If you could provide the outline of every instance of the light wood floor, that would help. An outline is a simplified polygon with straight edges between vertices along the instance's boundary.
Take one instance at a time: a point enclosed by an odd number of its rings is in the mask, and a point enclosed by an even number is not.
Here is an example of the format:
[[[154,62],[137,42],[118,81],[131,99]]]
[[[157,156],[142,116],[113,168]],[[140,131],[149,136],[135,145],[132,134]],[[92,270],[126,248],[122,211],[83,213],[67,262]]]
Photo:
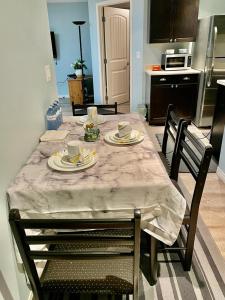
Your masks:
[[[225,260],[225,184],[219,178],[216,173],[209,173],[206,182],[201,202],[200,209],[200,214],[221,253]],[[191,175],[187,173],[181,173],[179,179],[188,191],[190,193],[192,193],[194,182]],[[163,126],[152,126],[146,125],[146,127],[153,140],[158,151],[160,151],[159,145],[155,136],[156,133],[163,133]]]

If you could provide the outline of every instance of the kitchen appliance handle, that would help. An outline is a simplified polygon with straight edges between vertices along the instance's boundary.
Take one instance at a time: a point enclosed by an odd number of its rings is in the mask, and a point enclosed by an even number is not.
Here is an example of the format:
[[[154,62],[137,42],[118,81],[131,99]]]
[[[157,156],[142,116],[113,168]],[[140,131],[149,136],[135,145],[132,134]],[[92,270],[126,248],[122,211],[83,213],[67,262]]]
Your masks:
[[[212,75],[214,70],[215,58],[215,50],[217,37],[218,31],[218,27],[216,26],[214,26],[214,40],[213,45],[212,60],[211,68],[210,68],[207,84],[208,87],[212,86],[211,85],[212,79]]]

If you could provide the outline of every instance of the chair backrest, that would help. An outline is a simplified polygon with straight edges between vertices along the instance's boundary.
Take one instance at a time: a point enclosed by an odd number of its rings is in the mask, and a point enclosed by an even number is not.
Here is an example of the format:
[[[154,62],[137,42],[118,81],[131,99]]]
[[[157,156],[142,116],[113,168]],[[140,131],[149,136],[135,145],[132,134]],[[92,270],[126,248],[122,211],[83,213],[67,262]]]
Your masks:
[[[212,155],[212,147],[210,144],[206,145],[202,142],[200,138],[195,137],[187,128],[188,125],[186,121],[182,122],[180,131],[178,137],[178,142],[174,151],[174,159],[173,164],[171,168],[171,172],[170,177],[174,180],[178,181],[178,176],[181,159],[187,167],[194,179],[196,183],[193,194],[191,206],[191,214],[198,214],[198,210],[206,179]]]
[[[117,102],[116,102],[113,104],[95,105],[97,104],[74,104],[72,101],[72,108],[73,116],[79,116],[86,115],[87,113],[87,108],[90,107],[97,107],[97,110],[99,114],[106,115],[112,115],[117,114]]]
[[[174,111],[174,105],[170,104],[169,105],[167,111],[167,115],[165,125],[163,137],[162,146],[162,152],[166,158],[167,150],[167,144],[169,136],[173,141],[175,145],[176,143],[178,134],[180,130],[181,124],[183,120],[177,117]]]
[[[138,290],[138,282],[140,251],[140,210],[134,210],[134,218],[130,219],[78,219],[21,219],[18,209],[12,209],[9,213],[9,222],[19,251],[33,291],[35,299],[42,299],[42,294],[41,283],[35,265],[35,260],[76,260],[89,259],[116,258],[120,256],[124,258],[133,256],[133,291]],[[87,234],[94,230],[116,230],[129,232],[129,234],[111,235],[104,234],[100,236],[101,241],[106,241],[109,249],[97,249],[83,251],[71,249],[66,251],[58,250],[55,246],[64,244],[78,243],[86,241],[90,243],[100,237],[93,234]],[[121,251],[117,249],[112,250],[118,240],[119,245],[129,243],[129,246]],[[37,250],[32,250],[31,245],[48,245],[47,249]],[[30,233],[33,230],[40,230],[40,234],[27,234],[28,229]],[[57,235],[56,232],[64,230]],[[69,234],[65,232],[65,230],[69,230]],[[49,230],[53,230],[53,233],[49,232]]]

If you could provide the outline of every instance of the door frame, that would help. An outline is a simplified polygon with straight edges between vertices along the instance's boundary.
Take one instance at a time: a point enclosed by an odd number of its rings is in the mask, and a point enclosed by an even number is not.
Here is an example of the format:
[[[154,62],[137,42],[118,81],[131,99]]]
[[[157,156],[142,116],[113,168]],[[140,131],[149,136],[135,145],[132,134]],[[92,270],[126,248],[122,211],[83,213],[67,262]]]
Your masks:
[[[129,32],[130,38],[130,81],[129,85],[130,95],[130,110],[131,112],[132,102],[132,76],[133,78],[132,69],[132,17],[132,1],[134,0],[107,0],[96,4],[97,26],[97,38],[99,47],[98,48],[98,56],[100,64],[99,72],[100,80],[100,95],[102,100],[100,101],[105,104],[106,104],[105,98],[106,94],[105,90],[106,82],[104,58],[104,46],[102,42],[104,37],[103,24],[102,20],[103,12],[103,8],[106,6],[114,5],[122,3],[130,2],[130,10],[129,18],[130,28]]]

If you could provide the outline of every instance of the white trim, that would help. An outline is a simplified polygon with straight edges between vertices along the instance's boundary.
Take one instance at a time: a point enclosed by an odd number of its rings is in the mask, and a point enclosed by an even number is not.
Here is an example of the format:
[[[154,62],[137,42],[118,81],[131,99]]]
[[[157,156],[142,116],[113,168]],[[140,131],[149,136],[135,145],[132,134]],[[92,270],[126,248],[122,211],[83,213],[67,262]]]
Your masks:
[[[28,300],[33,300],[33,294],[34,293],[30,292],[28,298]]]
[[[100,86],[100,91],[101,103],[104,103],[105,100],[104,97],[105,94],[103,82],[104,80],[103,68],[104,68],[103,64],[102,53],[102,45],[101,47],[102,39],[101,41],[102,33],[102,28],[101,30],[102,23],[101,16],[102,18],[102,13],[101,9],[105,6],[113,5],[123,3],[130,2],[130,18],[129,16],[130,24],[130,110],[131,112],[132,104],[132,94],[133,96],[132,81],[133,77],[132,70],[132,52],[133,54],[132,47],[132,29],[133,31],[132,22],[132,16],[133,8],[132,1],[134,0],[107,0],[96,4],[96,9],[97,29],[97,39],[99,47],[98,52],[98,57],[100,64],[99,70]]]
[[[221,170],[218,166],[217,171],[218,172],[216,172],[219,178],[225,183],[225,174],[222,169]]]

